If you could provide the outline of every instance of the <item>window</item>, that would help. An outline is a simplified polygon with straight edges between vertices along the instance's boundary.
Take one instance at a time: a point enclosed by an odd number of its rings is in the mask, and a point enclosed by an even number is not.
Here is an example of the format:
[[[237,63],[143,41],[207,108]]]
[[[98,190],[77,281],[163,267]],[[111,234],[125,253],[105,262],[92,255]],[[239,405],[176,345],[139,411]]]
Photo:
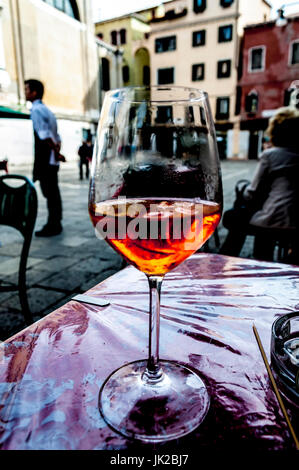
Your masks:
[[[294,41],[296,42],[291,43],[290,48],[290,64],[293,65],[299,64],[299,41]]]
[[[200,117],[202,126],[207,126],[206,114],[205,110],[203,106],[200,106],[199,111],[200,109]]]
[[[85,141],[89,138],[92,138],[91,130],[86,128],[82,128],[82,140]]]
[[[193,9],[195,13],[202,13],[206,8],[206,0],[193,0]]]
[[[121,29],[120,32],[120,44],[126,44],[126,29]]]
[[[42,0],[46,3],[50,5],[63,12],[69,16],[80,21],[79,12],[76,1],[74,0]]]
[[[194,111],[192,106],[188,106],[190,107],[186,108],[185,113],[185,121],[188,123],[193,123],[195,122],[194,115]]]
[[[143,84],[147,86],[150,85],[150,67],[148,65],[144,65],[146,66],[143,66]]]
[[[124,65],[122,68],[122,72],[123,82],[125,83],[129,82],[129,78],[130,74],[129,71],[129,67],[128,65]]]
[[[56,0],[55,3],[56,8],[62,11],[64,10],[64,0]]]
[[[239,115],[241,112],[241,108],[242,92],[242,88],[241,86],[237,86],[236,91],[236,96],[235,111],[235,115]]]
[[[232,41],[233,33],[233,26],[231,25],[225,25],[227,26],[223,26],[219,27],[218,32],[218,42],[227,42]]]
[[[119,31],[114,30],[110,32],[111,39],[111,44],[113,45],[126,44],[126,29],[122,29]]]
[[[202,62],[201,64],[196,64],[192,65],[192,81],[197,81],[204,80],[205,70],[205,66]]]
[[[230,104],[229,97],[219,97],[221,98],[217,98],[216,105],[216,119],[219,120],[228,119],[229,117],[229,106]]]
[[[223,8],[230,7],[234,1],[235,0],[220,0],[220,4]]]
[[[257,47],[250,49],[249,54],[249,72],[252,72],[263,71],[265,67],[265,46],[260,46],[262,47]]]
[[[258,94],[256,91],[252,91],[246,96],[245,103],[245,111],[252,114],[256,114],[258,110],[259,99]]]
[[[156,120],[155,118],[156,123],[164,123],[171,122],[173,118],[172,107],[173,106],[158,106],[157,109],[157,113]]]
[[[192,46],[194,47],[201,46],[205,45],[206,41],[206,31],[204,30],[199,31],[193,32],[192,37]]]
[[[221,61],[218,61],[217,72],[217,78],[226,78],[230,77],[231,73],[231,60],[225,60]]]
[[[170,84],[174,83],[174,68],[172,67],[170,68],[168,68],[158,69],[158,84]]]
[[[168,36],[170,37],[158,38],[156,39],[155,44],[155,52],[158,53],[169,51],[172,51],[176,49],[176,36]]]
[[[112,32],[111,30],[111,44],[113,45],[117,45],[117,31],[113,30]]]

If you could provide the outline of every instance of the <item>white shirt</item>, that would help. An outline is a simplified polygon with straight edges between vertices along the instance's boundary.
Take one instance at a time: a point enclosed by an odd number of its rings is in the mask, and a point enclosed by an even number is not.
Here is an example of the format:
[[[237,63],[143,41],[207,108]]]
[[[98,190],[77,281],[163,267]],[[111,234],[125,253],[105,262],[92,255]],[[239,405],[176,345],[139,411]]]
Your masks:
[[[31,115],[31,119],[33,123],[33,130],[38,134],[39,139],[44,140],[49,138],[53,140],[56,144],[61,142],[61,139],[58,133],[57,128],[57,123],[55,115],[45,106],[41,100],[35,100],[32,104]],[[53,149],[51,152],[49,164],[52,165],[59,165],[59,162],[56,161]]]

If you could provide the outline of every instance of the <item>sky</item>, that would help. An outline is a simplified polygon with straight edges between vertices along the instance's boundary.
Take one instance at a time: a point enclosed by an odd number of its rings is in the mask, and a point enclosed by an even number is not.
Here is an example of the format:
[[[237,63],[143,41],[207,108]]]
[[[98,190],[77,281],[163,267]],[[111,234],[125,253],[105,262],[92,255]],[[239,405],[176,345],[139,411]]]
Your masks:
[[[160,0],[93,0],[94,4],[94,13],[96,18],[103,20],[107,18],[116,17],[120,16],[127,13],[137,11],[164,3]]]
[[[108,18],[117,17],[127,13],[148,8],[152,6],[158,5],[163,2],[160,0],[93,0],[94,6],[95,21],[98,20],[103,20]],[[272,11],[272,15],[274,18],[277,14],[277,9],[282,5],[286,5],[294,2],[294,0],[269,0],[269,2],[273,7]],[[299,2],[298,0],[297,5],[288,7],[284,10],[286,14],[295,12],[299,12]]]
[[[293,0],[272,0],[268,2],[272,5],[272,15],[276,16],[277,9],[279,9],[282,5],[286,5],[285,12],[286,16],[289,13],[299,13],[299,1],[297,2],[296,2]],[[288,8],[287,4],[297,3],[297,5],[289,6]]]

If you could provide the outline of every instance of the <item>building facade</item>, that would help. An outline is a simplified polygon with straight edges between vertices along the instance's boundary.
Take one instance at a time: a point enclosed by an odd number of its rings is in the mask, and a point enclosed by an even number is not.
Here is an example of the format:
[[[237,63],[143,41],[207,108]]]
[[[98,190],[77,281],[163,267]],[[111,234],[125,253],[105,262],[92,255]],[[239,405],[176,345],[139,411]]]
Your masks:
[[[124,51],[116,45],[110,44],[100,39],[100,35],[96,37],[96,43],[98,47],[99,73],[99,79],[100,87],[99,104],[99,109],[101,109],[105,94],[106,91],[117,88],[123,86],[122,76],[123,60],[123,55]]]
[[[31,123],[23,117],[29,117],[29,111],[26,106],[24,92],[24,79],[33,78],[41,80],[45,86],[44,101],[57,116],[59,128],[63,143],[63,151],[68,159],[77,158],[77,148],[86,132],[92,132],[98,120],[100,100],[99,85],[99,46],[95,42],[91,0],[1,0],[0,37],[0,137],[2,142],[0,159],[7,157],[11,164],[29,160],[32,155]]]
[[[116,67],[112,57],[102,57],[102,74],[103,90],[106,91],[115,87],[149,84],[150,80],[150,59],[148,50],[143,44],[144,40],[150,32],[150,27],[145,15],[133,13],[108,20],[95,23],[96,36],[99,40],[109,44],[118,49],[118,59]],[[112,70],[117,70],[115,75]],[[135,45],[141,43],[140,47]]]
[[[242,93],[241,106],[241,132],[243,136],[243,141],[247,142],[247,158],[256,158],[261,151],[263,134],[268,125],[269,119],[279,107],[289,106],[293,90],[299,88],[299,15],[286,18],[286,24],[281,26],[274,21],[248,26],[244,31],[241,78],[239,84]]]
[[[240,43],[245,25],[253,22],[264,21],[270,16],[270,6],[265,0],[253,0],[249,2],[244,0],[174,0],[164,4],[164,14],[157,17],[152,17],[150,21],[151,30],[149,38],[146,43],[151,59],[151,84],[173,84],[200,88],[208,92],[215,120],[220,154],[221,158],[239,158],[242,145],[239,132],[240,120],[238,113],[238,97],[237,90]]]

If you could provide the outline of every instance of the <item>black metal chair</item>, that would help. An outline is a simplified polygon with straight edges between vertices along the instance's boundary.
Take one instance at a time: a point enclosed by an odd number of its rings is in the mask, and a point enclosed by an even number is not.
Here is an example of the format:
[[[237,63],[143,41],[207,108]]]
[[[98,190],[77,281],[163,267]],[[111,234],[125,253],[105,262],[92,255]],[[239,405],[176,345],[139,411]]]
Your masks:
[[[272,243],[273,249],[273,255],[272,260],[275,261],[274,256],[275,248],[278,247],[276,261],[283,263],[288,263],[299,264],[298,252],[299,254],[299,231],[295,228],[273,228],[259,227],[253,226],[249,224],[247,232],[247,235],[252,235],[256,237],[262,236],[265,241]],[[255,256],[255,252],[253,255]]]
[[[27,325],[31,324],[33,320],[29,306],[27,297],[26,278],[26,273],[27,261],[33,232],[37,215],[37,194],[34,184],[25,176],[9,174],[11,175],[4,175],[0,177],[0,225],[4,225],[12,227],[19,231],[23,236],[24,240],[20,259],[18,277],[18,284],[14,285],[0,285],[0,292],[7,291],[13,291],[18,290],[23,314]],[[13,180],[22,181],[25,183],[16,187],[8,184],[6,180]]]

